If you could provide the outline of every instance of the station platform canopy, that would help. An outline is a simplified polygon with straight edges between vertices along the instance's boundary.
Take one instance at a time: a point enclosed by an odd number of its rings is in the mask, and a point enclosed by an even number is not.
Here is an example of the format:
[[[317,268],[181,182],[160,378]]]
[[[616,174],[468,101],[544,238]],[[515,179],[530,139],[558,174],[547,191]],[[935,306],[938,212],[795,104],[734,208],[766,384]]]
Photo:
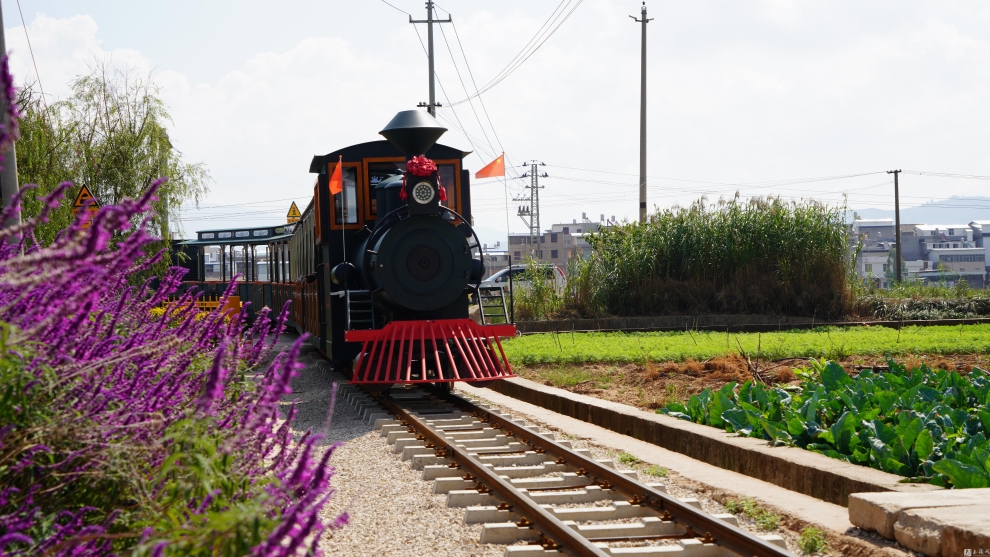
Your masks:
[[[271,226],[250,228],[240,228],[197,231],[197,238],[193,240],[187,240],[181,244],[188,246],[211,246],[234,245],[265,245],[273,242],[287,240],[292,236],[295,224],[284,224]]]

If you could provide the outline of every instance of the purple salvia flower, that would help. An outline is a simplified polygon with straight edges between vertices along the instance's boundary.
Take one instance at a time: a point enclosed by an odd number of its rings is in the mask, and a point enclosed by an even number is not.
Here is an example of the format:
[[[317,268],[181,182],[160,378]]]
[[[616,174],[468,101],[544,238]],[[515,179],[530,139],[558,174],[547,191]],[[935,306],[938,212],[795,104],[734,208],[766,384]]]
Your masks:
[[[349,523],[350,518],[348,512],[344,511],[334,519],[330,525],[331,529],[337,529],[341,528]]]
[[[225,343],[219,346],[208,376],[203,396],[201,398],[198,405],[198,411],[206,413],[210,413],[213,403],[222,395],[227,371],[224,365],[224,357],[229,346]]]

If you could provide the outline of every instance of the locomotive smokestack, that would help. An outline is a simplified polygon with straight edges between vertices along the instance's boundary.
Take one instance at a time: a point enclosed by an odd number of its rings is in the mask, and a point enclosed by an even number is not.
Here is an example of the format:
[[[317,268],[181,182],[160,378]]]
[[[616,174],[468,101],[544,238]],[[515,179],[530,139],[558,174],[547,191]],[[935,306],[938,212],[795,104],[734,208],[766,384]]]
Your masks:
[[[404,154],[407,158],[423,154],[436,143],[436,142],[447,130],[432,116],[428,112],[419,110],[409,110],[398,112],[380,133],[387,140]]]

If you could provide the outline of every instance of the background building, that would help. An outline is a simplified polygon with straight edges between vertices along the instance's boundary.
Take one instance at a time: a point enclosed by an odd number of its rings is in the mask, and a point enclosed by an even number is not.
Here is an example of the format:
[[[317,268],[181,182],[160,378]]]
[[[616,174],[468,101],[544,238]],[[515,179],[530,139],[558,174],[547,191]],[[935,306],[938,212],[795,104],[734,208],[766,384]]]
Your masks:
[[[517,233],[508,235],[508,248],[507,253],[512,256],[513,265],[520,264],[526,261],[528,257],[532,255],[533,259],[539,262],[557,265],[566,274],[571,258],[576,257],[586,258],[590,255],[591,247],[587,240],[589,236],[599,231],[601,227],[606,226],[605,222],[593,222],[583,218],[580,223],[576,218],[570,223],[562,223],[554,224],[547,230],[540,235],[540,242],[534,251],[531,247],[531,238],[528,233]]]
[[[952,285],[963,279],[973,288],[985,288],[988,284],[988,246],[984,243],[983,232],[984,226],[990,226],[990,221],[974,221],[968,224],[907,224],[901,226],[902,258],[902,276],[906,279],[915,279]],[[892,281],[896,270],[892,268],[896,243],[892,219],[856,220],[851,224],[850,247],[853,253],[859,250],[855,265],[856,274],[864,281],[870,281],[880,287],[888,287]]]

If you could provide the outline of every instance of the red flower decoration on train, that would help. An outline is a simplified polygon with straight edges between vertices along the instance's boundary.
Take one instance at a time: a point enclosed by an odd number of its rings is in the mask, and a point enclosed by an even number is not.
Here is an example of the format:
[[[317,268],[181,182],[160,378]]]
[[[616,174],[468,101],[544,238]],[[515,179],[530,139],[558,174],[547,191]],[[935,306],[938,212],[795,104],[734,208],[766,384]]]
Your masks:
[[[415,176],[424,177],[428,177],[437,171],[437,166],[432,160],[425,157],[425,155],[419,155],[411,158],[407,163],[407,170]]]

